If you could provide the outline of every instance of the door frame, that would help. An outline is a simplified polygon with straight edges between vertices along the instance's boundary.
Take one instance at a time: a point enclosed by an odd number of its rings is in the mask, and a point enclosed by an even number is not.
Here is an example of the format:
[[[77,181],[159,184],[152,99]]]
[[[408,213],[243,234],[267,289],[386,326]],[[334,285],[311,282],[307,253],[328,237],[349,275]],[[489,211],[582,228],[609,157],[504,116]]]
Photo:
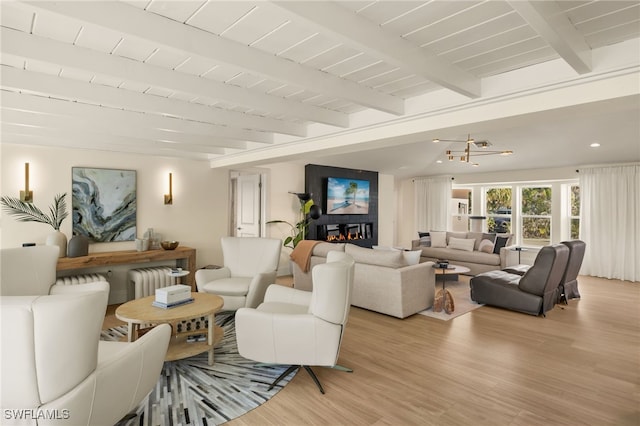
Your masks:
[[[235,236],[237,231],[235,223],[237,201],[237,177],[243,175],[260,175],[260,206],[259,217],[260,225],[259,227],[260,237],[266,237],[266,223],[268,180],[270,171],[268,169],[256,168],[250,168],[252,169],[230,170],[229,173],[229,231],[228,230],[230,236]]]

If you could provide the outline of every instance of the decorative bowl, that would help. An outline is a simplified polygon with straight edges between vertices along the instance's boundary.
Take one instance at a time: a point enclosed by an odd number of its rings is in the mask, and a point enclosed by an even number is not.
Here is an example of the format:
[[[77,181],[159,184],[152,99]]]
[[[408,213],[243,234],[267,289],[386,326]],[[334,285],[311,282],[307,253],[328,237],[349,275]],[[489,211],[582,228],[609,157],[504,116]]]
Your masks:
[[[162,248],[165,250],[173,250],[177,248],[179,244],[179,242],[177,241],[163,241],[160,243]]]

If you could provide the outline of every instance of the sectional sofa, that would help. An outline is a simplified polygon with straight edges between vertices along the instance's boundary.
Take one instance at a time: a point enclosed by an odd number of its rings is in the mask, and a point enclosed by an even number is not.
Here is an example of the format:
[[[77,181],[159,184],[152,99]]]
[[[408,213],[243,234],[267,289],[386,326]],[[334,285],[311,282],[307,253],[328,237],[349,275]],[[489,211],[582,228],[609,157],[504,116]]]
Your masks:
[[[399,318],[404,318],[428,308],[432,306],[435,292],[435,276],[432,262],[419,263],[418,255],[413,258],[415,253],[393,250],[376,250],[365,248],[352,244],[320,242],[314,246],[311,254],[309,271],[304,272],[297,263],[292,262],[294,288],[310,291],[312,289],[311,270],[314,266],[326,262],[327,253],[332,250],[343,251],[352,256],[355,261],[354,283],[352,298],[352,305]]]
[[[420,239],[412,241],[412,250],[422,250],[420,262],[425,262],[446,259],[452,264],[464,266],[470,269],[469,275],[475,275],[485,272],[503,269],[518,263],[518,256],[511,243],[513,237],[512,234],[500,234],[476,232],[459,232],[432,231],[420,233]]]

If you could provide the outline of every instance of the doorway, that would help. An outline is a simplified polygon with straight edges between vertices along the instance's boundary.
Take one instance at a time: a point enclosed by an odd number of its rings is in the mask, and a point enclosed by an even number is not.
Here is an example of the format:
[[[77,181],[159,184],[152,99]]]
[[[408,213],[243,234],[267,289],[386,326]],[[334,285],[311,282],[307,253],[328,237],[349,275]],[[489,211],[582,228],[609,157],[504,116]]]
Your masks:
[[[230,178],[230,204],[231,208],[230,217],[230,235],[240,237],[260,237],[264,235],[263,225],[264,223],[264,198],[263,183],[265,179],[265,175],[260,173],[253,173],[232,171]]]

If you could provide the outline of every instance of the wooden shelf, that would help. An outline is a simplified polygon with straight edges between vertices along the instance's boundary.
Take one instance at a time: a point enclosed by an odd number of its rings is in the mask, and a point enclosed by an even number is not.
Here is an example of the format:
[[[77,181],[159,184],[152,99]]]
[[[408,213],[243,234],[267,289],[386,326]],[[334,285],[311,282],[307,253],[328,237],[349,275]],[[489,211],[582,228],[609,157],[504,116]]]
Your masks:
[[[167,361],[173,361],[186,358],[211,350],[212,346],[208,345],[207,341],[201,342],[187,342],[186,340],[190,333],[181,333],[176,336],[172,336],[169,345],[165,359]],[[224,330],[218,326],[214,326],[214,334],[213,347],[219,344],[224,334]],[[195,334],[200,334],[207,335],[207,328]]]
[[[142,251],[130,250],[94,253],[84,256],[70,258],[68,257],[58,259],[56,271],[61,271],[117,265],[147,263],[168,260],[177,260],[181,262],[180,266],[184,269],[190,271],[184,282],[189,285],[194,289],[195,282],[194,278],[196,267],[196,249],[180,246],[174,250],[154,250]]]

